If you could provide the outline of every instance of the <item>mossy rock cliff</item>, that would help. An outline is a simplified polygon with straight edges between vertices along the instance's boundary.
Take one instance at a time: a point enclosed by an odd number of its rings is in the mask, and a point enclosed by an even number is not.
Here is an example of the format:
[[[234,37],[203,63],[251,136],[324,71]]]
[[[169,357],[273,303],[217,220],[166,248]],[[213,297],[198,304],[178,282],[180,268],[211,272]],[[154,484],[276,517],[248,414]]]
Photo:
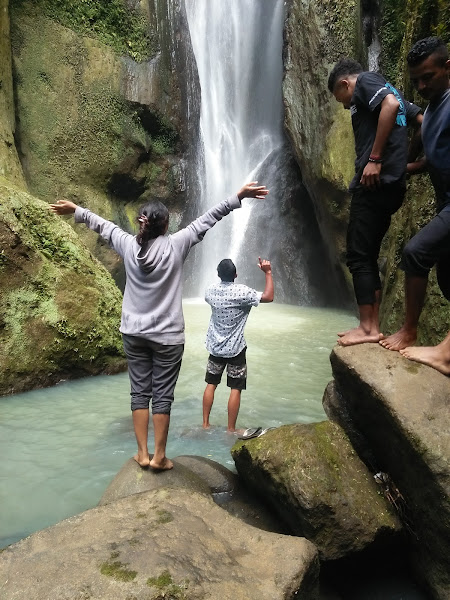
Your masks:
[[[414,42],[423,37],[431,35],[439,35],[448,43],[450,39],[450,7],[448,3],[438,0],[431,2],[420,0],[383,0],[381,4],[381,13],[380,36],[382,44],[381,67],[386,76],[405,92],[407,98],[425,108],[426,104],[413,90],[408,77],[406,56]],[[402,325],[404,317],[404,274],[398,267],[403,247],[435,214],[435,194],[428,175],[414,176],[409,182],[407,195],[402,209],[393,217],[392,224],[383,244],[382,253],[386,260],[384,286],[383,293],[384,297],[381,309],[381,326],[385,334],[394,332]],[[448,314],[449,306],[438,287],[434,270],[430,277],[426,300],[419,324],[418,343],[424,345],[435,344],[442,340],[448,330]]]
[[[47,204],[10,185],[5,179],[0,178],[0,284],[2,291],[0,302],[0,395],[52,384],[63,378],[102,373],[109,373],[124,369],[126,365],[122,352],[119,329],[121,302],[121,295],[107,271],[80,242],[72,228],[62,219],[51,214]]]
[[[179,162],[173,154],[177,151],[179,116],[160,100],[169,92],[160,81],[164,76],[158,68],[160,49],[148,15],[126,6],[122,0],[115,0],[107,5],[96,0],[77,3],[67,0],[12,0],[11,5],[11,34],[17,121],[16,140],[30,193],[49,202],[58,197],[66,197],[99,213],[132,231],[133,225],[128,205],[134,206],[150,198],[167,199],[179,194]],[[88,231],[79,230],[82,239],[113,275],[120,279],[120,264],[116,256],[98,242],[97,236]],[[145,74],[152,93],[142,100],[136,93],[137,80]]]

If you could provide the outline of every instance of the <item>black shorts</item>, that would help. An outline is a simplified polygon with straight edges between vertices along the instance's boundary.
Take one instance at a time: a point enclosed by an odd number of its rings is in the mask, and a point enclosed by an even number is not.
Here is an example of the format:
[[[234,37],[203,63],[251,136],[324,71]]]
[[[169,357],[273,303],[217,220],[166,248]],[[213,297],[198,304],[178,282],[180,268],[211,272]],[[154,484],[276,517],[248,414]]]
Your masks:
[[[209,356],[205,379],[206,383],[210,384],[217,385],[221,382],[222,374],[227,365],[227,386],[233,389],[242,390],[246,389],[247,370],[246,357],[246,347],[238,355],[229,358],[217,357],[211,354]]]

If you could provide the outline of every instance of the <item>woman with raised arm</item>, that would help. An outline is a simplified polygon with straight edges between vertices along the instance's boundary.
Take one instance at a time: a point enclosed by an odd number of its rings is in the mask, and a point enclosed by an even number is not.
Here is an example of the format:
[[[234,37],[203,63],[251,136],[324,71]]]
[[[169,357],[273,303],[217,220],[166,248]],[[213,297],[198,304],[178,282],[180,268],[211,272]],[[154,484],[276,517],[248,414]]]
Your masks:
[[[126,276],[120,329],[127,358],[131,389],[131,407],[138,451],[134,458],[142,468],[150,467],[157,470],[171,469],[174,465],[165,453],[175,386],[179,374],[184,348],[184,319],[182,309],[182,270],[184,262],[191,248],[202,240],[206,232],[234,209],[239,208],[244,197],[262,199],[268,194],[268,189],[253,182],[243,186],[238,193],[210,209],[186,227],[174,234],[168,235],[169,212],[165,205],[158,201],[147,203],[141,209],[138,216],[139,233],[135,236],[124,231],[113,223],[67,200],[62,200],[50,205],[50,210],[59,215],[75,214],[75,221],[84,224],[100,235],[123,258]],[[155,448],[152,458],[148,451],[149,402],[151,401]]]

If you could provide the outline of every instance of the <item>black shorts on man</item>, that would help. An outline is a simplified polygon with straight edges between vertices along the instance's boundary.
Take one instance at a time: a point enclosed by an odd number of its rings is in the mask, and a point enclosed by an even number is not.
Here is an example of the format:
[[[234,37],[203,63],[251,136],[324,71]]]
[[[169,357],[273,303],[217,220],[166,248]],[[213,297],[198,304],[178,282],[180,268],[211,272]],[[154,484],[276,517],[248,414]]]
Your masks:
[[[221,381],[222,375],[226,366],[227,368],[227,386],[233,389],[242,390],[246,389],[247,370],[246,355],[246,347],[236,356],[227,358],[221,357],[217,357],[211,354],[209,355],[205,379],[206,383],[214,385],[218,385]]]

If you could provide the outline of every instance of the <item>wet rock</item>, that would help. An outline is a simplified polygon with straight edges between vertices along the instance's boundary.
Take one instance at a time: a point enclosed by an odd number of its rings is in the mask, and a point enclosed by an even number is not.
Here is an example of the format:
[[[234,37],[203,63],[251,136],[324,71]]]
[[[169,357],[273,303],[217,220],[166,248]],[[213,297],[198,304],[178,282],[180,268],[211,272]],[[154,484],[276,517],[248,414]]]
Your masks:
[[[450,379],[432,368],[409,361],[397,353],[388,351],[374,343],[345,348],[335,347],[331,356],[336,392],[328,396],[325,408],[330,417],[339,421],[352,438],[357,431],[358,437],[354,446],[359,447],[362,436],[369,448],[375,468],[388,474],[402,495],[399,501],[406,528],[410,535],[415,557],[416,573],[422,575],[435,598],[450,598],[450,572],[448,558],[450,554],[450,415],[449,411]]]
[[[380,494],[372,475],[356,454],[343,430],[333,422],[325,422],[307,425],[285,425],[258,438],[238,443],[231,450],[239,474],[249,487],[256,489],[290,527],[294,534],[303,536],[317,544],[322,560],[335,560],[359,552],[372,546],[380,547],[393,541],[401,529],[401,525],[392,508]]]
[[[2,583],[2,600],[25,598],[29,600],[68,600],[98,598],[105,600],[163,598],[191,600],[289,600],[300,597],[304,600],[317,599],[318,552],[308,540],[264,532],[244,524],[228,514],[202,494],[187,490],[163,488],[158,490],[134,495],[85,512],[37,533],[9,547],[0,554],[0,579]]]

